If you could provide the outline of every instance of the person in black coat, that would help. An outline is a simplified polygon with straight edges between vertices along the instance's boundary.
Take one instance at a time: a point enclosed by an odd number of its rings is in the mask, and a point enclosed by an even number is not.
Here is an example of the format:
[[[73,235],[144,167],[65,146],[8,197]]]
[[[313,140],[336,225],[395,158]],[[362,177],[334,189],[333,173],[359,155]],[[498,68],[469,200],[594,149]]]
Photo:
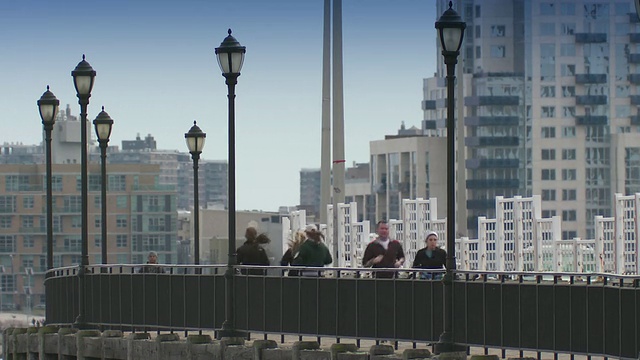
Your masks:
[[[236,252],[238,265],[255,265],[268,266],[270,263],[267,255],[264,249],[260,245],[261,242],[269,242],[265,235],[258,236],[256,228],[250,227],[246,229],[245,234],[246,241],[242,246],[238,248]],[[266,270],[259,269],[241,269],[241,274],[258,275],[264,275]],[[262,238],[266,238],[266,240],[262,240]]]
[[[438,238],[438,234],[432,230],[426,237],[426,247],[417,252],[412,266],[413,268],[428,269],[444,269],[447,255],[445,250],[439,248],[437,244]],[[429,279],[439,279],[442,277],[442,273],[435,273],[421,272],[419,277]]]

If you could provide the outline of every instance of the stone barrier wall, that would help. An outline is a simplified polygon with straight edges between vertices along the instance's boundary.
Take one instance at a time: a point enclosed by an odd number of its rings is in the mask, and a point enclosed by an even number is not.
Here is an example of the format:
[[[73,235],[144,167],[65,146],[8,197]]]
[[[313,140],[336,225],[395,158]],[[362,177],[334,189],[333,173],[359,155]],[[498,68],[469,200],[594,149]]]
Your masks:
[[[397,360],[430,359],[467,359],[466,353],[452,353],[433,356],[428,349],[407,349],[398,354],[391,345],[375,345],[366,350],[360,349],[354,344],[344,343],[333,344],[329,347],[321,347],[317,341],[299,341],[288,347],[280,347],[274,340],[256,340],[246,344],[244,338],[227,338],[220,340],[214,340],[208,335],[192,335],[182,338],[176,333],[161,334],[137,333],[124,334],[120,331],[110,330],[102,332],[95,330],[81,330],[43,326],[45,327],[9,328],[3,332],[3,360],[54,360],[216,360]]]

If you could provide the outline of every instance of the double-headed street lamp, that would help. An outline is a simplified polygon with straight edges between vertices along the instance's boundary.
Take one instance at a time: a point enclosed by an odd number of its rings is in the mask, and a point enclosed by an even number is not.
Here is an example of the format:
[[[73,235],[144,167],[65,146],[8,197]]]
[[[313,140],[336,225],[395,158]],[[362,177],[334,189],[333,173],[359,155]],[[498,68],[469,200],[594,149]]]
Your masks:
[[[235,87],[243,64],[246,48],[243,46],[231,35],[232,31],[229,29],[228,34],[219,47],[215,49],[219,65],[225,78],[228,89],[228,154],[229,158],[228,179],[228,227],[228,262],[225,274],[226,283],[225,320],[222,325],[222,329],[218,331],[218,338],[229,337],[243,337],[244,333],[237,331],[234,326],[233,293],[234,266],[236,261],[235,256],[236,222],[235,183]]]
[[[435,348],[435,353],[467,351],[465,347],[454,343],[453,328],[453,293],[454,273],[456,269],[455,250],[455,172],[454,168],[455,156],[455,122],[454,101],[455,67],[464,35],[466,24],[452,7],[452,3],[450,0],[449,7],[435,23],[435,27],[438,31],[444,59],[447,71],[447,117],[446,122],[447,134],[447,245],[446,273],[443,280],[444,284],[444,329]]]
[[[198,169],[198,161],[202,152],[206,138],[206,134],[196,125],[196,120],[188,132],[185,133],[185,137],[188,149],[192,157],[193,162],[194,190],[194,234],[194,264],[199,265],[200,256],[199,231],[199,192]]]
[[[71,73],[79,102],[80,106],[81,136],[81,224],[82,228],[81,237],[81,262],[78,273],[78,285],[79,295],[78,314],[75,325],[78,329],[85,327],[84,320],[85,299],[84,292],[84,277],[86,268],[89,264],[88,257],[88,174],[87,165],[88,167],[87,125],[87,109],[96,74],[90,64],[85,59],[84,54],[82,60]]]
[[[52,185],[52,157],[51,150],[52,132],[59,107],[59,101],[47,86],[47,90],[41,97],[37,103],[45,133],[46,181],[47,231],[47,269],[53,269],[53,208]]]
[[[102,110],[93,122],[99,143],[101,154],[101,233],[102,241],[101,245],[102,257],[102,264],[107,264],[107,193],[106,155],[107,148],[114,121],[110,117],[108,113],[104,111],[104,106]]]

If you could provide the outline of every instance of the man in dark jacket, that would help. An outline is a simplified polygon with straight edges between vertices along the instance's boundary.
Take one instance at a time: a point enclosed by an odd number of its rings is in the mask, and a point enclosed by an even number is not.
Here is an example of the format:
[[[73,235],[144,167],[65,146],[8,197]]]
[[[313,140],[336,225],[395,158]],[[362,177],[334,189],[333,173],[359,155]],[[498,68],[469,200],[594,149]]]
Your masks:
[[[404,264],[405,256],[401,244],[396,240],[389,240],[389,227],[386,221],[382,220],[377,223],[377,230],[378,238],[367,245],[362,260],[364,267],[383,268],[400,268]],[[373,277],[380,278],[393,278],[397,272],[387,271],[375,271]]]

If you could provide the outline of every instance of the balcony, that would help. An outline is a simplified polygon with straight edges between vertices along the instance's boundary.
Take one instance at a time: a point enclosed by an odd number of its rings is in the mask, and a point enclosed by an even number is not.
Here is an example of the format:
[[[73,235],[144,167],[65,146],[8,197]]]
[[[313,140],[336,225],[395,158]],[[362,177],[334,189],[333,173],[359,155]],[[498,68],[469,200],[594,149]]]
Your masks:
[[[483,179],[479,180],[466,180],[466,189],[484,189],[503,188],[501,189],[508,188],[519,188],[519,181],[516,179]]]
[[[468,169],[475,169],[498,168],[519,168],[519,159],[469,159],[465,161],[465,167]]]
[[[607,96],[605,95],[580,95],[576,96],[576,104],[579,105],[606,105],[607,103]]]
[[[575,39],[576,43],[603,43],[607,42],[607,34],[605,33],[576,33],[575,35]]]
[[[597,125],[607,125],[608,123],[608,117],[606,116],[576,116],[576,125],[588,126]]]
[[[516,116],[473,116],[465,118],[464,122],[465,126],[470,126],[474,127],[481,126],[518,126],[520,119]]]
[[[464,106],[476,106],[499,105],[519,105],[520,100],[519,96],[469,96],[464,98]]]
[[[436,101],[434,100],[426,100],[422,101],[422,109],[425,110],[435,110],[436,108]]]
[[[599,84],[606,83],[607,81],[607,75],[605,74],[576,74],[575,76],[575,80],[576,84]]]
[[[500,137],[488,136],[486,137],[469,137],[465,138],[465,145],[468,146],[475,147],[498,146],[519,146],[519,138],[510,136]]]

